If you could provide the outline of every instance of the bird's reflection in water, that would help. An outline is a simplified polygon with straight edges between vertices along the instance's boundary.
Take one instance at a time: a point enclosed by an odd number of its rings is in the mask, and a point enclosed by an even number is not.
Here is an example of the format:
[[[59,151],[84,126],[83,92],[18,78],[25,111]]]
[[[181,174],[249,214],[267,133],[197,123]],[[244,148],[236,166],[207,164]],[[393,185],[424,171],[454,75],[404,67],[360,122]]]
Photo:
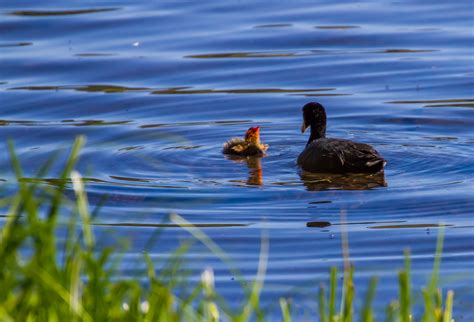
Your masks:
[[[343,190],[365,190],[380,187],[386,187],[387,185],[383,171],[372,174],[367,173],[353,174],[340,174],[318,173],[314,173],[304,172],[300,173],[300,177],[307,190],[312,191],[316,191],[332,189]]]
[[[244,157],[236,156],[226,156],[226,158],[235,162],[242,163],[246,162],[248,169],[248,179],[244,182],[248,185],[258,186],[263,185],[263,175],[261,161],[261,157],[253,156]]]

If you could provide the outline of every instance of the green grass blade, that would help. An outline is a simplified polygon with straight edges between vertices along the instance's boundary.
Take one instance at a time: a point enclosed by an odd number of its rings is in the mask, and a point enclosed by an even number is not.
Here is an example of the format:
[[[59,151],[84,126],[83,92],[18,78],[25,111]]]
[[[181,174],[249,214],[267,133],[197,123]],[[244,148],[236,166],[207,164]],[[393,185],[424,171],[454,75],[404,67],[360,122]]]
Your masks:
[[[376,277],[372,277],[370,281],[363,307],[362,311],[361,320],[363,322],[370,322],[374,321],[374,315],[372,307],[372,303],[375,296],[376,288],[378,280]]]
[[[337,267],[332,267],[330,273],[330,285],[329,306],[329,310],[328,314],[329,320],[330,322],[335,321],[336,315],[336,304],[337,284]]]
[[[71,174],[71,178],[73,183],[73,187],[76,195],[77,201],[77,208],[83,222],[82,226],[83,228],[83,232],[86,245],[89,249],[93,249],[95,243],[94,238],[91,227],[90,217],[87,196],[85,192],[84,185],[81,177],[79,173],[74,170]]]
[[[452,318],[453,303],[454,297],[454,293],[451,289],[447,294],[445,309],[443,315],[443,322],[451,322]]]
[[[287,300],[283,298],[281,298],[280,301],[279,301],[282,314],[283,322],[291,322],[291,313],[290,306]]]
[[[41,280],[45,287],[51,290],[59,296],[71,309],[77,316],[84,321],[89,322],[93,321],[91,317],[84,309],[80,303],[71,303],[71,298],[73,298],[69,292],[60,284],[56,281],[54,277],[50,275],[50,273],[46,271],[39,267],[35,267],[37,268],[32,268],[32,273],[37,276]]]
[[[348,272],[345,272],[344,287],[343,301],[342,322],[351,322],[353,318],[353,301],[355,294],[353,279],[353,274],[354,270],[353,267],[350,267]]]
[[[405,250],[405,270],[399,273],[399,289],[400,295],[399,293],[400,311],[400,317],[402,322],[410,322],[411,318],[411,306],[410,273],[410,265],[411,267],[410,259],[410,255],[409,250]]]
[[[66,185],[66,181],[69,177],[74,167],[78,160],[79,153],[81,149],[85,142],[85,136],[78,136],[75,140],[71,149],[71,151],[67,161],[61,174],[60,179],[58,182],[57,188],[52,201],[48,214],[48,219],[50,224],[56,220],[56,217],[59,210],[59,206],[63,198],[63,192]]]

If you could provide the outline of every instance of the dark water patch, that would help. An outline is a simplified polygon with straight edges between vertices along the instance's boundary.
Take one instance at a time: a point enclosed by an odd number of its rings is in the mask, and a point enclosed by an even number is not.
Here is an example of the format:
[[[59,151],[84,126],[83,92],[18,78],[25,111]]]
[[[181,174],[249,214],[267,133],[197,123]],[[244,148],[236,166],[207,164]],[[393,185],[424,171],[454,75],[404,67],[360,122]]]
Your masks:
[[[310,94],[291,94],[289,95],[296,96],[313,97],[323,97],[340,96],[349,96],[354,94],[340,93],[318,93],[316,94],[312,93]]]
[[[143,223],[94,223],[91,225],[98,226],[105,226],[128,227],[132,227],[155,228],[194,228],[192,227],[201,228],[221,228],[242,227],[246,227],[250,224],[230,223],[204,223],[182,224],[165,224]]]
[[[285,23],[277,23],[273,24],[269,24],[257,25],[253,27],[255,28],[280,28],[291,27],[292,25],[293,24]]]
[[[395,101],[385,102],[391,104],[424,104],[423,107],[451,107],[474,108],[474,99],[447,99],[443,100],[417,100]]]
[[[453,104],[436,104],[424,105],[424,107],[457,107],[470,108],[474,108],[474,103],[457,103]]]
[[[14,11],[10,13],[10,15],[34,17],[51,16],[77,15],[106,12],[119,10],[119,8],[98,8],[96,9],[89,9],[67,10],[58,11],[36,10],[24,10]]]
[[[73,121],[75,122],[70,125],[79,126],[102,126],[121,125],[125,125],[131,123],[131,121],[115,121],[95,120],[83,120],[81,121]]]
[[[324,26],[315,26],[314,28],[318,29],[329,30],[338,30],[355,29],[360,28],[360,26],[348,25],[328,25]]]
[[[192,94],[261,94],[284,93],[300,93],[313,92],[324,91],[325,89],[318,88],[310,89],[302,89],[294,88],[296,89],[280,88],[243,88],[239,89],[199,89],[193,90],[171,89],[157,90],[150,92],[153,94],[163,94],[167,95],[170,94],[174,95],[176,94],[180,95],[187,94],[185,95]]]
[[[35,125],[39,122],[34,121],[18,120],[0,120],[0,126],[8,126],[12,125],[31,126]]]
[[[439,51],[440,50],[424,49],[384,49],[386,50],[378,51],[378,53],[387,53],[391,54],[398,53],[427,53]]]
[[[58,122],[48,121],[42,121],[20,120],[0,120],[0,126],[29,126],[27,127],[34,126],[40,127],[49,126],[79,126],[77,127],[84,126],[108,126],[125,125],[131,123],[131,121],[115,121],[109,120],[111,121],[101,120],[63,120]]]
[[[23,87],[19,87],[9,88],[9,90],[24,90],[39,91],[43,91],[41,90],[47,91],[51,90],[56,91],[60,89],[65,89],[60,86],[27,86]]]
[[[332,223],[325,221],[315,221],[311,222],[307,222],[306,224],[306,227],[311,228],[324,228],[332,225],[330,224]]]
[[[104,57],[117,56],[117,54],[107,53],[78,53],[80,54],[75,54],[75,56],[80,57]]]
[[[383,187],[387,187],[387,183],[385,179],[385,174],[381,172],[374,174],[345,174],[341,175],[337,174],[318,174],[303,172],[300,175],[301,180],[306,189],[310,191],[335,190],[365,190]]]
[[[330,200],[322,200],[318,201],[314,201],[308,203],[310,204],[321,204],[332,203],[332,201]]]
[[[174,146],[165,148],[162,150],[191,150],[198,149],[204,147],[201,145],[197,145],[193,146]]]
[[[83,92],[91,92],[114,93],[137,92],[150,91],[150,88],[136,87],[130,87],[111,85],[96,85],[76,86],[73,85],[69,86],[29,86],[10,88],[10,90],[20,90],[43,91],[50,91],[69,90],[73,90]]]
[[[0,43],[0,48],[5,47],[21,47],[30,46],[34,44],[31,42],[18,42],[16,43],[6,43],[4,44]]]
[[[70,88],[78,91],[91,92],[116,93],[135,92],[140,91],[146,91],[150,90],[148,88],[138,87],[127,87],[123,86],[105,85],[89,85],[85,86],[73,87]],[[63,88],[66,89],[68,88]]]
[[[428,137],[423,137],[430,140],[439,141],[457,141],[458,139],[457,137],[441,136],[435,136],[431,137],[432,136]]]
[[[128,151],[141,150],[145,148],[144,146],[128,146],[130,147],[126,147],[118,149],[118,151]]]
[[[261,58],[284,57],[298,57],[310,55],[307,53],[294,53],[260,52],[237,52],[235,53],[219,53],[211,54],[189,55],[183,57],[186,58],[207,59],[226,58]]]
[[[144,179],[140,178],[135,178],[119,176],[110,175],[111,180],[112,179],[124,181],[141,182],[147,183],[151,181],[151,180]]]
[[[448,224],[430,224],[426,223],[428,224],[414,224],[394,225],[389,225],[377,226],[367,227],[370,229],[407,229],[426,228],[434,228],[447,227],[451,227],[454,225]]]
[[[397,221],[366,221],[354,222],[336,223],[331,224],[334,226],[343,225],[343,226],[348,225],[346,226],[359,225],[375,224],[388,223],[392,224],[395,223],[402,223],[406,221],[399,220]]]
[[[310,93],[331,90],[335,90],[332,88],[309,88],[305,89],[297,88],[293,89],[287,88],[250,88],[228,89],[192,89],[188,86],[174,87],[163,89],[155,89],[144,87],[129,87],[113,85],[93,85],[77,86],[71,85],[69,86],[27,86],[10,88],[9,90],[20,90],[43,91],[76,90],[75,91],[83,92],[121,93],[134,92],[150,92],[151,94],[164,95],[179,95],[202,94],[261,94],[284,93]]]

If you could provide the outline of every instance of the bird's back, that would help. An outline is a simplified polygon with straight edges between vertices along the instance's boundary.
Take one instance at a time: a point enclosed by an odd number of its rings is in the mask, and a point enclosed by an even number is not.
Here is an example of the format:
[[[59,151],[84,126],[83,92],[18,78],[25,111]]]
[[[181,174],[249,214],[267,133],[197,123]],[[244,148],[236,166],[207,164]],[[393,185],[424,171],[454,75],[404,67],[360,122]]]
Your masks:
[[[311,172],[328,172],[333,173],[356,172],[377,172],[383,169],[385,161],[374,148],[367,144],[359,143],[348,140],[331,138],[320,138],[307,145],[305,149],[299,156],[297,161],[303,170]]]
[[[248,142],[240,138],[233,138],[224,144],[222,152],[225,154],[244,156],[262,156],[268,148],[268,145],[259,143]]]

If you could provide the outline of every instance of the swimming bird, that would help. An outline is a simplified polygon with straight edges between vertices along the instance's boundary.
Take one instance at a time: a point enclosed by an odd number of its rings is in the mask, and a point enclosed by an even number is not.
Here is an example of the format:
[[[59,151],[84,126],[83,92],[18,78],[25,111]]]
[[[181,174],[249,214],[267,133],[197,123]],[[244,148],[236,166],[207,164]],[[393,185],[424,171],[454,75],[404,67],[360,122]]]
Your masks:
[[[326,114],[325,109],[321,104],[314,102],[305,104],[302,110],[303,114],[303,123],[301,128],[302,134],[309,126],[311,129],[311,134],[304,150],[299,156],[297,160],[298,165],[305,171],[319,173],[323,172],[330,173],[375,173],[383,170],[386,162],[372,146],[343,139],[331,138],[326,138]]]
[[[260,142],[260,129],[257,125],[257,127],[252,127],[247,130],[244,139],[240,138],[233,138],[225,143],[222,152],[225,154],[235,155],[242,156],[263,156],[268,148],[269,146]]]

